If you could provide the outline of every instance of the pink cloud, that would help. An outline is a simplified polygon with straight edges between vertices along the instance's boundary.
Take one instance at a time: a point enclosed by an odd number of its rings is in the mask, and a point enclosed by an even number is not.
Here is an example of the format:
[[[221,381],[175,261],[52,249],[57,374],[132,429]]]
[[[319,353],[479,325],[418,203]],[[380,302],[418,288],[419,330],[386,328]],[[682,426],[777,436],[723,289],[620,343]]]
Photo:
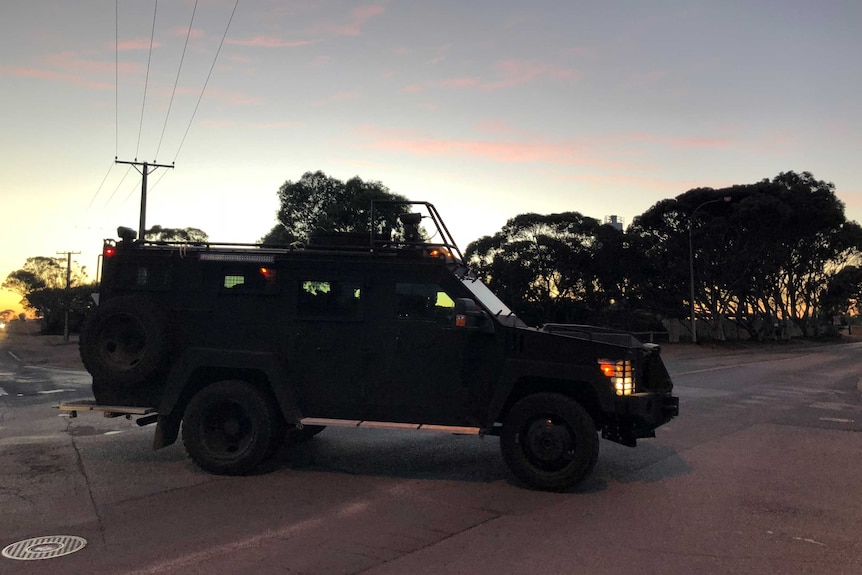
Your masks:
[[[249,57],[233,54],[228,57],[229,61],[234,63],[247,65],[254,63],[254,59]]]
[[[52,68],[59,69],[65,71],[74,71],[79,73],[102,74],[114,74],[116,67],[122,72],[136,72],[140,70],[141,66],[135,63],[108,61],[88,60],[80,57],[78,53],[70,51],[48,54],[44,59],[45,64]]]
[[[198,39],[203,37],[205,33],[202,29],[192,28],[190,31],[188,27],[177,26],[172,31],[175,36],[179,36],[183,37],[188,36],[193,39]]]
[[[515,134],[515,129],[510,125],[504,121],[494,120],[483,120],[476,123],[476,130],[481,133],[494,134]]]
[[[151,41],[148,39],[139,38],[141,39],[133,39],[120,42],[117,43],[116,48],[119,51],[144,50],[149,50]],[[157,41],[153,41],[152,47],[159,47],[160,43]]]
[[[377,5],[370,5],[357,8],[353,11],[351,21],[346,25],[335,28],[335,33],[339,35],[356,36],[360,34],[362,26],[371,18],[384,12],[384,7]]]
[[[229,128],[235,126],[236,122],[229,120],[201,120],[201,125],[211,128]]]
[[[729,146],[731,142],[728,138],[714,137],[705,137],[687,136],[683,137],[663,136],[641,133],[626,134],[619,139],[640,142],[654,143],[677,148],[717,148]]]
[[[441,81],[439,85],[443,87],[464,88],[472,88],[480,86],[482,82],[477,78],[464,77],[460,78],[453,78]]]
[[[258,105],[264,102],[262,98],[238,92],[233,92],[208,88],[206,92],[206,99],[219,101],[226,104],[233,105]],[[194,96],[201,94],[199,89],[177,87],[177,94],[186,94]]]
[[[114,89],[113,77],[116,69],[125,73],[134,73],[140,71],[141,65],[136,63],[94,60],[84,58],[76,51],[65,51],[45,55],[41,59],[41,65],[37,66],[4,67],[0,69],[0,74],[13,76],[34,78],[101,90]],[[103,78],[111,78],[104,82]]]
[[[263,36],[259,35],[246,39],[229,39],[225,41],[229,44],[250,47],[277,48],[288,48],[304,46],[313,42],[305,40],[289,41],[285,41],[279,38],[272,36]]]
[[[453,88],[491,90],[505,89],[527,84],[542,78],[547,78],[557,81],[572,81],[577,80],[582,76],[578,71],[561,67],[556,65],[525,60],[508,60],[499,62],[494,65],[494,80],[484,80],[478,77],[458,77],[410,85],[403,88],[403,92],[416,93],[433,88]]]
[[[588,154],[586,145],[573,141],[546,141],[536,138],[531,141],[521,139],[513,140],[449,139],[426,137],[395,130],[385,130],[366,126],[358,129],[363,138],[369,141],[370,146],[380,149],[402,152],[418,156],[433,157],[475,158],[504,163],[545,163],[561,165],[588,165],[610,167],[622,167],[622,162],[607,161]]]
[[[109,82],[104,82],[89,80],[78,75],[67,74],[51,70],[22,67],[0,67],[0,75],[4,75],[33,78],[60,82],[77,86],[102,90],[110,90],[114,89],[114,84]]]

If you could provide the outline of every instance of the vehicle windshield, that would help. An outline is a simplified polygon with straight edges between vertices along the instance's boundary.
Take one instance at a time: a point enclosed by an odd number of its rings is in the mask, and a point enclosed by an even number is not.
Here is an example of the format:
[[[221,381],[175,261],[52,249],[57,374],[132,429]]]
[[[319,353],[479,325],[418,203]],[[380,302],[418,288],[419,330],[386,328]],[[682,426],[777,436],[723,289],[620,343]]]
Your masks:
[[[507,325],[518,326],[526,326],[514,313],[509,307],[505,304],[482,282],[474,277],[465,276],[467,277],[461,277],[461,281],[479,302],[484,307],[499,320]]]

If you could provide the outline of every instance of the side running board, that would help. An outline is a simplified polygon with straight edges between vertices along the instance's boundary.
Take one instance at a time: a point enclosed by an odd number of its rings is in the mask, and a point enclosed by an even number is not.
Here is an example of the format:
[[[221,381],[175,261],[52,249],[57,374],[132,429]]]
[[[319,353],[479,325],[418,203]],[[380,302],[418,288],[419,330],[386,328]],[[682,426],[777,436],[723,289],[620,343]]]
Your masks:
[[[320,418],[307,417],[300,420],[301,425],[352,427],[386,429],[399,429],[441,432],[464,435],[480,435],[481,430],[477,427],[451,426],[442,425],[411,423],[389,422],[354,420]]]

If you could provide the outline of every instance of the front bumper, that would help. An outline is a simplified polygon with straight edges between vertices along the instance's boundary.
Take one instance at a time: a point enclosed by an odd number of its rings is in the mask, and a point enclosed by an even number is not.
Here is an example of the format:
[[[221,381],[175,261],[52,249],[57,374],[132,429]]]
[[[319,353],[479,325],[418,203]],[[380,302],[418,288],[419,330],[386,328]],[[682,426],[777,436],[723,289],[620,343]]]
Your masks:
[[[655,437],[655,429],[668,422],[679,414],[679,398],[667,393],[637,393],[632,395],[616,398],[614,414],[602,427],[602,437],[609,440],[628,446],[636,446],[636,439]]]

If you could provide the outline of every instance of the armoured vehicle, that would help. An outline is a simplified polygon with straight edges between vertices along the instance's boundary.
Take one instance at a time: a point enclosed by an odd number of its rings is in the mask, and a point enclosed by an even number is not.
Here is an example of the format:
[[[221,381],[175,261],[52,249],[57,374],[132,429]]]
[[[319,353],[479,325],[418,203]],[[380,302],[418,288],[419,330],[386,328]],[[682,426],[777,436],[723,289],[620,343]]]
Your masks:
[[[95,409],[111,414],[142,415],[139,424],[156,423],[154,449],[173,444],[180,434],[189,456],[200,468],[218,474],[247,474],[260,467],[280,443],[307,440],[327,426],[374,427],[499,436],[503,459],[516,479],[532,489],[567,490],[589,475],[599,455],[599,436],[631,447],[678,414],[678,402],[657,345],[641,343],[630,334],[589,326],[552,324],[530,328],[478,278],[468,266],[433,204],[409,201],[394,232],[381,239],[371,234],[317,234],[305,245],[283,246],[142,241],[128,228],[118,229],[119,240],[105,239],[98,304],[87,319],[80,338],[80,355],[93,380],[94,403],[60,406],[66,410]]]

